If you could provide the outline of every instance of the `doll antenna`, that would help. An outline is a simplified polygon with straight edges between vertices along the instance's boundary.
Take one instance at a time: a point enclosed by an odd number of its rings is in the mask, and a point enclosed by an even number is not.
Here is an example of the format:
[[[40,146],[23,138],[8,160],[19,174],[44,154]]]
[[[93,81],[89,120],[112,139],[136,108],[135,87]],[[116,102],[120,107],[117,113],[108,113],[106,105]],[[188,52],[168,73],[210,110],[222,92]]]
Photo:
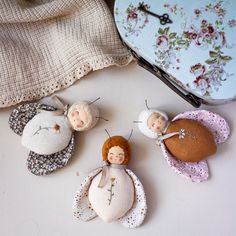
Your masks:
[[[100,97],[97,98],[93,101],[88,104],[89,105],[90,105],[94,103],[100,99]]]
[[[105,121],[109,121],[109,120],[102,117],[95,117],[98,119],[103,119]]]
[[[149,105],[148,107],[147,99],[145,99],[145,104],[148,110],[150,110]]]
[[[111,137],[107,129],[105,129],[105,131],[111,140]]]
[[[133,133],[133,129],[132,129],[128,138],[128,142],[129,141]]]

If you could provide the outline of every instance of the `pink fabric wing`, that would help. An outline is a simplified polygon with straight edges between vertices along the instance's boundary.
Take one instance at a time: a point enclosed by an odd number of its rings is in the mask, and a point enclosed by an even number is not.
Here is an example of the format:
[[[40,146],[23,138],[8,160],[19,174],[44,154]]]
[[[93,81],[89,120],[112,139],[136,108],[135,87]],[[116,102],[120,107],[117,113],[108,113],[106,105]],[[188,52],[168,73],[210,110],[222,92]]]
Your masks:
[[[209,173],[208,166],[206,161],[194,162],[186,162],[178,160],[175,159],[168,151],[163,143],[161,143],[161,148],[165,158],[169,166],[178,174],[194,182],[202,182],[208,179],[209,175]]]
[[[194,111],[188,111],[177,115],[172,121],[180,119],[189,119],[196,120],[200,122],[211,130],[214,136],[216,144],[218,145],[221,143],[225,142],[228,138],[230,134],[230,130],[228,125],[224,118],[217,114],[209,111],[203,110],[198,110]],[[168,151],[163,143],[161,143],[161,147],[164,155],[169,166],[177,173],[188,179],[192,180],[194,182],[201,182],[207,180],[209,176],[209,171],[208,166],[206,161],[194,162],[195,163],[189,162],[185,162],[175,159]]]

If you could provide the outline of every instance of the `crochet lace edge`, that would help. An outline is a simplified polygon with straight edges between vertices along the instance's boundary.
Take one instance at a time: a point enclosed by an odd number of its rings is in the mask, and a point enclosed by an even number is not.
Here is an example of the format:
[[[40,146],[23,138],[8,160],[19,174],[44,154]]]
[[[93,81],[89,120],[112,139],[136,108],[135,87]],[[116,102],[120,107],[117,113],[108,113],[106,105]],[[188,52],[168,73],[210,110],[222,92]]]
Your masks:
[[[125,66],[131,62],[133,58],[131,54],[127,54],[124,56],[106,56],[99,59],[92,59],[84,63],[77,68],[71,73],[63,79],[55,78],[54,81],[49,81],[39,88],[37,87],[21,95],[15,96],[0,96],[0,108],[12,106],[22,102],[36,100],[50,95],[59,90],[67,88],[73,84],[87,74],[92,71],[99,70],[111,66],[118,66],[120,67]]]

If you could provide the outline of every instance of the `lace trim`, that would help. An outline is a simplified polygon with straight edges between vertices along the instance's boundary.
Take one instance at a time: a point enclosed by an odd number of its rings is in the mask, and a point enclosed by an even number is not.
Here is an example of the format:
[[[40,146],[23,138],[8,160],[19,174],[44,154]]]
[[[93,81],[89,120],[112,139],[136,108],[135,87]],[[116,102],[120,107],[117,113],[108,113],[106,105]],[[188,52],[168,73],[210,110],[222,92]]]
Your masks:
[[[57,78],[56,77],[54,81],[50,81],[40,88],[36,88],[24,94],[17,96],[12,97],[8,96],[4,97],[2,96],[0,99],[0,108],[7,107],[14,105],[21,102],[35,100],[42,98],[51,94],[59,90],[64,89],[70,86],[74,83],[79,79],[88,74],[90,71],[102,69],[111,66],[115,65],[116,66],[124,66],[130,63],[133,59],[132,55],[129,54],[125,56],[111,56],[109,57],[107,56],[100,59],[92,60],[83,64],[72,73],[70,74],[62,80],[57,80]]]

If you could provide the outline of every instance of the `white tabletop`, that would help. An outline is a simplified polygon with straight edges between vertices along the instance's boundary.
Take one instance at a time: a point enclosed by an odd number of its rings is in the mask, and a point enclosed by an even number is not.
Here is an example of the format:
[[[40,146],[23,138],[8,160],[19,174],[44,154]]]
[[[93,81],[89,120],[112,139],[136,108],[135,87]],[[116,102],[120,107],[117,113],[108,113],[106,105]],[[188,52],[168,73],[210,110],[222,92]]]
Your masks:
[[[65,236],[92,235],[99,236],[110,235],[114,236],[119,235],[178,236],[220,236],[225,235],[234,236],[236,232],[236,192],[235,188],[236,172],[236,149],[234,128],[236,124],[236,114],[235,103],[212,107],[202,107],[218,113],[225,117],[229,123],[232,130],[232,134],[228,142],[220,146],[216,155],[209,159],[210,177],[208,181],[199,184],[193,183],[179,176],[169,168],[160,150],[153,141],[143,136],[132,121],[136,119],[140,111],[145,108],[144,100],[147,99],[150,106],[158,107],[173,116],[176,114],[193,108],[174,93],[160,81],[148,72],[133,63],[125,68],[118,68],[114,67],[91,73],[71,87],[57,94],[70,103],[83,99],[92,100],[100,96],[101,100],[97,104],[101,111],[102,116],[109,119],[109,122],[102,121],[93,129],[87,132],[76,134],[76,150],[73,158],[66,167],[48,176],[40,177],[35,176],[27,170],[26,163],[28,152],[21,144],[21,138],[12,132],[8,126],[8,118],[12,108],[0,110],[0,236]],[[80,222],[72,216],[72,201],[76,191],[84,177],[94,168],[98,167],[101,163],[101,147],[107,136],[104,129],[109,129],[110,135],[122,135],[127,137],[133,127],[132,145],[133,153],[129,167],[139,178],[144,186],[147,197],[148,213],[144,223],[141,227],[133,230],[122,227],[118,222],[108,224],[97,218],[89,222]],[[49,102],[51,98],[45,98],[44,102]]]

